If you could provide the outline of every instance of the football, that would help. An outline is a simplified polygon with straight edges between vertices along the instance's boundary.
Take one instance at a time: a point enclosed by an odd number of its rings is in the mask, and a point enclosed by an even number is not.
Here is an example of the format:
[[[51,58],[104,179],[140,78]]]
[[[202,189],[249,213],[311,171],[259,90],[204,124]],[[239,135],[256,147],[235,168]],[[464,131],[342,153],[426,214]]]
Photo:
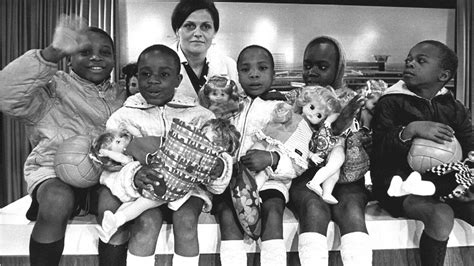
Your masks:
[[[418,172],[423,173],[428,169],[443,164],[461,160],[462,158],[462,149],[459,143],[456,138],[450,142],[445,141],[445,143],[441,144],[435,142],[427,139],[419,138],[415,138],[412,142],[411,147],[407,156],[408,163],[413,170]]]
[[[54,166],[57,175],[62,181],[72,186],[82,188],[90,187],[98,183],[102,170],[101,165],[93,160],[89,155],[91,151],[91,147],[94,139],[90,136],[84,135],[78,135],[67,139],[59,146],[55,156]]]

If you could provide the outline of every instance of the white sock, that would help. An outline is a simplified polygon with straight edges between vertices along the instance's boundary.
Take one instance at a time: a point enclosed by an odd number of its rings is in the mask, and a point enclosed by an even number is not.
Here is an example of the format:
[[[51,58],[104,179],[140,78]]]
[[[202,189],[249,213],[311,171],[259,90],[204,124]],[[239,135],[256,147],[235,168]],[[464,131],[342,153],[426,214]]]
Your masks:
[[[329,254],[326,236],[315,232],[307,232],[299,234],[298,239],[298,247],[300,262],[301,266],[308,266],[319,265],[324,266],[328,265],[329,261]]]
[[[287,266],[287,257],[285,244],[283,239],[273,239],[271,240],[261,241],[261,249],[260,258],[261,266]]]
[[[372,250],[371,245],[370,238],[368,234],[363,232],[354,232],[343,235],[341,238],[341,255],[342,261],[344,266],[372,266]]]
[[[245,248],[245,243],[241,240],[222,240],[220,245],[220,258],[222,266],[247,266],[247,254]]]
[[[127,253],[127,261],[126,259],[127,266],[154,266],[155,264],[155,256],[154,254],[149,256],[139,256],[131,254],[129,250]]]
[[[187,257],[179,255],[175,253],[174,254],[172,260],[172,265],[175,266],[198,266],[199,264],[199,255],[191,257]]]

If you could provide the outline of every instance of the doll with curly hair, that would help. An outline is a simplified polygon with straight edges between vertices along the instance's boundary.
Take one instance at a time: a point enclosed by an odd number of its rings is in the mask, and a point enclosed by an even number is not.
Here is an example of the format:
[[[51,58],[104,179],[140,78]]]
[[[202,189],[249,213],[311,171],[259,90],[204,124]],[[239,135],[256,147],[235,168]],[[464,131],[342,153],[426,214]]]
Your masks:
[[[198,98],[200,105],[212,111],[217,117],[228,118],[231,114],[240,110],[241,109],[240,98],[238,92],[238,88],[235,82],[228,77],[224,75],[215,75],[210,77],[199,92],[198,94]]]
[[[323,165],[316,173],[314,177],[307,183],[307,187],[320,196],[326,202],[330,204],[338,204],[337,200],[332,194],[333,189],[339,178],[341,167],[345,161],[344,138],[339,136],[333,136],[331,128],[331,123],[335,121],[341,109],[341,105],[332,87],[328,86],[324,87],[320,86],[305,86],[296,100],[295,104],[295,108],[297,112],[302,114],[303,118],[308,122],[315,131],[309,144],[310,153],[309,158],[317,166]]]

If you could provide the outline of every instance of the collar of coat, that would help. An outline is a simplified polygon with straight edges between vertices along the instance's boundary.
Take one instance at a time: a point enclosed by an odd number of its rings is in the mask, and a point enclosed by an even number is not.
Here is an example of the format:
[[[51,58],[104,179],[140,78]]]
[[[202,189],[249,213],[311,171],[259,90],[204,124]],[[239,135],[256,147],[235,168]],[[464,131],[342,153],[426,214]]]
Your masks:
[[[125,107],[135,108],[142,109],[148,109],[153,108],[158,106],[150,104],[149,104],[142,95],[139,92],[129,97],[128,97],[124,104]],[[195,99],[190,97],[187,97],[183,95],[175,95],[175,97],[169,102],[165,105],[167,106],[175,108],[185,108],[197,106],[197,103]]]

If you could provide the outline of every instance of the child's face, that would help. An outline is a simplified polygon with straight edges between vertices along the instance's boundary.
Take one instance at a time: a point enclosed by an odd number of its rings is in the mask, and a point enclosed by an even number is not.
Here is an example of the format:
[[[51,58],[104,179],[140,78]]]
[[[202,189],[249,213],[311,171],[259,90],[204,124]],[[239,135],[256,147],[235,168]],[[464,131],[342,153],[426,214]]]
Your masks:
[[[274,70],[271,64],[271,60],[265,51],[261,49],[256,48],[252,48],[247,50],[242,54],[239,62],[237,67],[238,69],[239,81],[243,89],[247,95],[253,98],[261,95],[267,91],[270,91],[274,76]]]
[[[130,143],[131,139],[129,136],[129,135],[124,134],[120,134],[115,136],[114,137],[114,138],[110,144],[105,147],[105,149],[116,152],[123,153],[125,149],[128,145]]]
[[[185,54],[205,54],[211,45],[216,32],[214,28],[214,23],[212,18],[208,10],[204,9],[200,9],[195,11],[189,15],[177,32],[178,38],[179,38],[180,46]]]
[[[323,105],[318,101],[314,100],[303,106],[302,111],[303,117],[304,117],[313,125],[318,125],[326,118],[325,109]]]
[[[228,101],[230,97],[228,93],[222,88],[214,88],[210,91],[209,96],[209,100],[213,103],[224,103]]]
[[[436,88],[444,71],[441,67],[441,63],[440,52],[438,48],[430,44],[422,43],[414,46],[410,51],[405,61],[405,68],[403,72],[403,79],[408,88],[413,89],[421,89],[425,88],[430,89]]]
[[[86,34],[91,44],[82,50],[71,56],[71,68],[78,76],[94,83],[95,84],[99,84],[110,77],[110,74],[115,64],[115,58],[112,44],[111,44],[109,39],[105,36],[99,33],[89,31]]]
[[[177,66],[173,57],[160,51],[150,51],[149,53],[143,54],[138,63],[138,82],[139,90],[143,97],[146,99],[147,103],[158,106],[162,106],[169,102],[174,96],[175,90],[180,84],[182,77],[177,71]]]
[[[374,94],[372,95],[366,99],[365,104],[365,108],[369,110],[373,110],[374,109],[376,104],[381,96],[380,94]]]
[[[304,55],[303,62],[303,79],[306,85],[318,85],[322,86],[333,85],[337,73],[338,67],[338,52],[335,46],[331,43],[317,43],[308,47]]]

